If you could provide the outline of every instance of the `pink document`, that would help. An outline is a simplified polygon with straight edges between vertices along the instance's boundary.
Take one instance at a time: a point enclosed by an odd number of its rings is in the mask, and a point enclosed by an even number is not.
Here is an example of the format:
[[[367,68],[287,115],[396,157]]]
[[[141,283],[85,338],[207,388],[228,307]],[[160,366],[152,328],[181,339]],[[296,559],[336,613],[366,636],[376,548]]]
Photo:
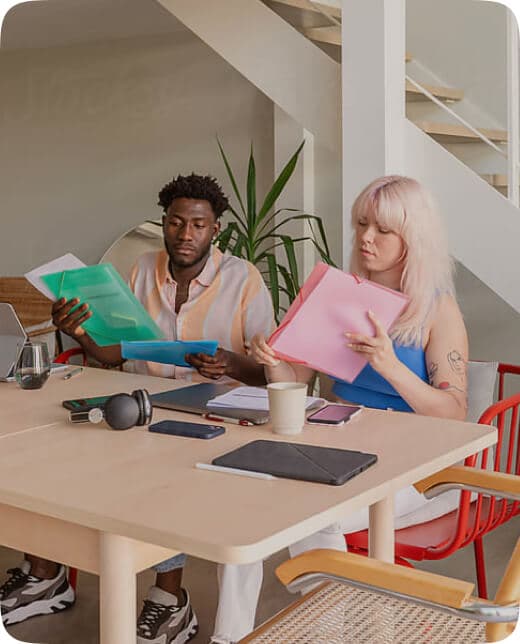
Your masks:
[[[407,296],[364,279],[319,262],[304,284],[298,296],[290,306],[279,327],[270,337],[268,343],[282,359],[305,364],[321,372],[352,382],[368,362],[366,358],[347,347],[346,331],[375,336],[375,330],[367,314],[368,310],[372,311],[387,331],[408,303]]]

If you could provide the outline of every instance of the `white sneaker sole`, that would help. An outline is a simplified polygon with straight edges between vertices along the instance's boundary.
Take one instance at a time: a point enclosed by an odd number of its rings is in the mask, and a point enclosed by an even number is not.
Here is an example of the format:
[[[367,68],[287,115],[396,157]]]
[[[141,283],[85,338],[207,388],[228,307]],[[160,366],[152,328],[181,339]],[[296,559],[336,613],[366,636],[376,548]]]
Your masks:
[[[194,638],[198,631],[198,621],[194,612],[192,618],[192,619],[184,630],[178,633],[174,639],[167,642],[165,632],[159,638],[151,639],[145,639],[138,636],[137,641],[141,644],[184,644]]]
[[[21,622],[31,617],[40,615],[51,614],[64,610],[72,606],[75,600],[75,594],[73,589],[69,586],[65,592],[46,600],[39,600],[12,610],[12,611],[2,616],[3,625],[8,626]]]

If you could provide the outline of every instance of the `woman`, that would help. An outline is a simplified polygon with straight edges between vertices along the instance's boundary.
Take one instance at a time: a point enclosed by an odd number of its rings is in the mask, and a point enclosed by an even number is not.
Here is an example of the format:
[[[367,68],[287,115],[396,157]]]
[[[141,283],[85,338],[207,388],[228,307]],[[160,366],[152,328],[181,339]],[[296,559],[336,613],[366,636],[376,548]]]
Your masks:
[[[374,327],[373,338],[344,329],[347,346],[366,357],[368,363],[352,384],[334,378],[333,392],[338,399],[375,408],[414,412],[425,415],[463,420],[466,415],[466,366],[468,354],[467,337],[463,319],[454,297],[452,266],[441,222],[425,189],[415,179],[399,176],[386,176],[373,181],[357,198],[352,209],[353,238],[350,270],[380,285],[400,291],[409,296],[409,303],[388,334],[371,312],[366,312]],[[222,566],[219,571],[221,595],[215,634],[222,633],[222,641],[244,634],[243,629],[251,628],[262,577],[262,562],[245,566]],[[412,487],[399,492],[395,498],[396,527],[400,528],[432,519],[453,509],[457,503],[457,492],[428,501]],[[258,363],[263,364],[268,381],[310,381],[314,374],[307,366],[280,361],[261,335],[253,338],[251,351]],[[366,509],[292,546],[291,556],[315,547],[345,549],[343,533],[368,528],[368,510]],[[232,634],[226,633],[229,615],[224,608],[234,601]]]

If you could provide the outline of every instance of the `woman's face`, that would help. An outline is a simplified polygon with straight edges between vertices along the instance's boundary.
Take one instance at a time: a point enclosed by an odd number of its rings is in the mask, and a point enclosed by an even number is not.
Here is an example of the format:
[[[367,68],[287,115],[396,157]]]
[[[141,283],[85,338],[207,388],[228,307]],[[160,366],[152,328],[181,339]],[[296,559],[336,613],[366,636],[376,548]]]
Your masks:
[[[356,236],[355,237],[356,250],[358,254],[360,267],[366,271],[371,279],[376,278],[378,273],[395,272],[399,274],[399,279],[402,272],[405,252],[405,245],[401,236],[396,232],[386,229],[377,222],[374,214],[370,213],[359,217],[354,223]]]

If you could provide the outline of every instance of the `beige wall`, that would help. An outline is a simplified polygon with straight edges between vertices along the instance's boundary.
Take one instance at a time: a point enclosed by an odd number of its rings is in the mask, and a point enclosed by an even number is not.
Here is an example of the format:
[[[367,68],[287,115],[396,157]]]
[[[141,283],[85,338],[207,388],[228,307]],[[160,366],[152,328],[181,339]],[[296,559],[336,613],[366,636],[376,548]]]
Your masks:
[[[254,141],[261,190],[271,181],[273,170],[273,109],[270,101],[186,29],[174,34],[42,49],[5,50],[0,53],[0,182],[2,230],[2,275],[16,275],[69,250],[88,263],[96,262],[115,239],[138,223],[161,214],[156,204],[158,191],[174,173],[195,171],[214,174],[230,192],[215,141],[217,132],[243,184],[250,140]]]

